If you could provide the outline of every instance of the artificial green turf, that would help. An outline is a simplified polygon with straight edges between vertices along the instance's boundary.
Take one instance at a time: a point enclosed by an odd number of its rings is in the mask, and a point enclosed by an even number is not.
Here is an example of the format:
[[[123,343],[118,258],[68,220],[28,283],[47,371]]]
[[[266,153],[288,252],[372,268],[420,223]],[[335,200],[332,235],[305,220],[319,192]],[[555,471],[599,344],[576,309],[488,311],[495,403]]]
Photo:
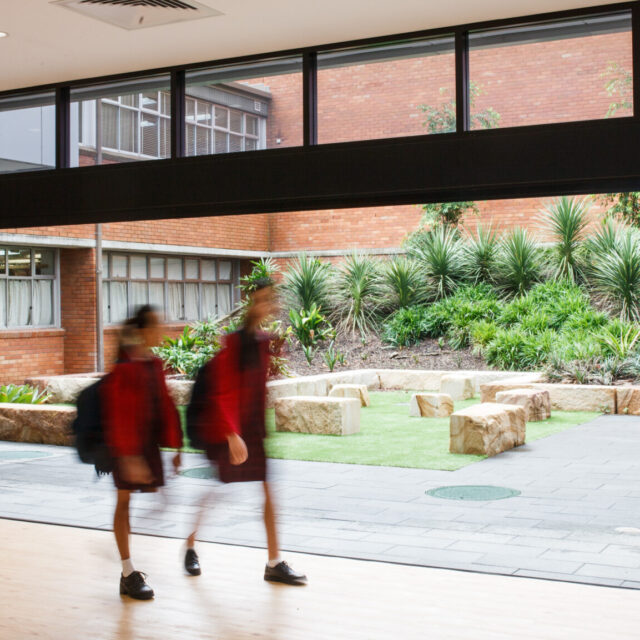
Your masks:
[[[347,436],[319,435],[275,432],[273,409],[267,412],[267,428],[269,435],[266,442],[267,455],[272,458],[370,465],[418,468],[440,470],[455,470],[484,458],[480,456],[449,453],[449,418],[412,418],[408,416],[411,391],[398,391],[393,392],[370,392],[371,406],[361,410],[361,428],[358,434]],[[593,419],[600,414],[590,412],[554,412],[547,421],[527,423],[527,442],[540,439]],[[478,403],[478,398],[455,403],[455,409],[459,410]]]

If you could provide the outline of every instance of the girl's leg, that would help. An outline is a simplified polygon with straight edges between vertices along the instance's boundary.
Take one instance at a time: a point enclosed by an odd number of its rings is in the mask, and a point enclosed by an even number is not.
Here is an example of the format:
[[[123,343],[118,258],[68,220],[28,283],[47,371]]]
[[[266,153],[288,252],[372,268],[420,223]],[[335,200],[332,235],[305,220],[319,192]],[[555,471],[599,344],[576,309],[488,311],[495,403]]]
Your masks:
[[[268,552],[268,557],[269,561],[274,561],[278,559],[280,553],[277,532],[275,510],[269,486],[267,482],[263,482],[265,498],[264,509],[264,522],[266,531]]]
[[[122,561],[130,559],[130,552],[129,543],[130,531],[129,512],[130,496],[131,492],[128,490],[117,490],[117,502],[115,510],[113,527],[117,545],[120,556]]]

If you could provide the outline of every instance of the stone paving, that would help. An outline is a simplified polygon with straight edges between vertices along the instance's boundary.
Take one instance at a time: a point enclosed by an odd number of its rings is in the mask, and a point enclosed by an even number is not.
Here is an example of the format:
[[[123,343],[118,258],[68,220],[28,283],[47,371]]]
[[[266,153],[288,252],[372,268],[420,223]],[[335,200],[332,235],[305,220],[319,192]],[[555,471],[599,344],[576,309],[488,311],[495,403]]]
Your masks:
[[[596,420],[452,472],[274,460],[269,463],[279,509],[283,548],[294,551],[448,568],[636,588],[640,588],[640,417],[604,416]],[[47,453],[47,457],[0,459],[0,517],[109,530],[115,493],[110,478],[96,480],[91,467],[78,463],[73,449],[2,442],[0,452]],[[200,502],[215,496],[215,503],[199,533],[202,540],[259,547],[264,546],[261,487],[252,483],[215,487],[211,481],[182,477],[171,479],[161,494],[135,495],[132,525],[136,532],[182,538],[190,529]],[[443,500],[425,494],[426,490],[447,485],[496,485],[519,490],[521,495],[502,500],[479,502]],[[194,454],[184,456],[184,467],[204,466],[204,459]]]

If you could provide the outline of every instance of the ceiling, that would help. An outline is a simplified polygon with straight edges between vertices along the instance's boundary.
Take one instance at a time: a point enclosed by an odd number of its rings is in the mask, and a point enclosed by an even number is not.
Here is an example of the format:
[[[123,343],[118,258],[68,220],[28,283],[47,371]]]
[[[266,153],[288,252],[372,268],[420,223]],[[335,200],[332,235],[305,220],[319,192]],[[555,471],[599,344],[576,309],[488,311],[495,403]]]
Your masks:
[[[198,0],[202,4],[220,11],[225,15],[131,31],[107,24],[52,4],[50,0],[0,0],[0,30],[9,33],[8,37],[0,39],[0,59],[3,71],[0,77],[0,91],[63,81],[250,54],[447,26],[465,23],[615,3],[598,0],[460,0],[445,2],[433,0]]]

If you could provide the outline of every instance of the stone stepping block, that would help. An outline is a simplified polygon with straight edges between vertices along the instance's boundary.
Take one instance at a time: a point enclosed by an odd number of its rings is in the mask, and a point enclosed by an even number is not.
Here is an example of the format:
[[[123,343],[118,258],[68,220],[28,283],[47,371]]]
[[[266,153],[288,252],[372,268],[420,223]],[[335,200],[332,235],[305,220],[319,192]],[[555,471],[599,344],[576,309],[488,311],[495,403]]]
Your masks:
[[[440,392],[449,395],[453,401],[463,400],[473,398],[475,394],[475,378],[472,374],[449,374],[442,376],[440,386]]]
[[[31,443],[57,445],[71,445],[73,441],[71,425],[76,415],[76,410],[72,407],[46,405],[33,405],[13,403],[0,403],[0,440]]]
[[[454,404],[450,395],[441,393],[418,393],[413,395],[410,402],[409,415],[412,417],[430,417],[434,418],[441,417],[449,417],[453,412],[454,408]]]
[[[367,407],[370,405],[370,401],[367,386],[363,384],[336,384],[331,389],[329,393],[329,397],[350,398],[355,398],[359,400],[362,407]]]
[[[525,410],[522,406],[492,403],[482,403],[453,413],[450,418],[450,452],[454,453],[492,456],[509,449],[524,444],[526,433]]]
[[[616,389],[617,395],[617,413],[624,415],[640,415],[640,386],[630,386],[626,387],[619,387]]]
[[[496,403],[501,404],[519,405],[525,408],[525,418],[527,422],[541,421],[549,418],[551,414],[551,404],[550,395],[547,390],[522,388],[502,391],[496,394]]]
[[[358,433],[360,429],[360,419],[361,401],[356,398],[324,397],[307,396],[298,396],[276,399],[275,404],[275,417],[276,431],[344,436]]]

